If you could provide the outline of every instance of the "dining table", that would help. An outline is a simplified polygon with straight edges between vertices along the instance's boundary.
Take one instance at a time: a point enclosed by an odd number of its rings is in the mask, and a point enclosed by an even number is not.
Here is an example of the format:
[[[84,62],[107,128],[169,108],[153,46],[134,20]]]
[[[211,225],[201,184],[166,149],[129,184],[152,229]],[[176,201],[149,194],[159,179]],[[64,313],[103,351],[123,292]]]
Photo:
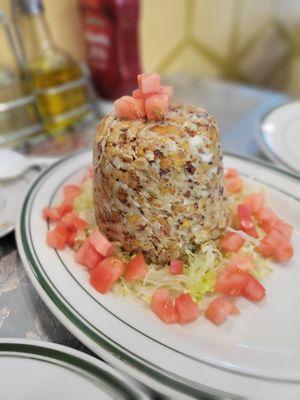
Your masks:
[[[285,94],[243,84],[225,81],[218,79],[207,79],[179,74],[174,74],[167,77],[167,81],[175,87],[176,98],[183,101],[201,105],[211,113],[217,120],[224,151],[268,162],[258,145],[255,137],[261,117],[270,109],[282,103],[289,101],[289,97]],[[42,301],[26,274],[24,267],[18,253],[14,233],[12,232],[0,239],[0,338],[20,338],[32,339],[62,344],[93,355],[93,353],[71,334],[54,316]],[[82,126],[57,135],[44,135],[36,136],[14,145],[15,149],[29,155],[49,156],[62,157],[80,149],[91,147],[97,120],[87,126]],[[39,169],[31,169],[16,180],[23,180],[26,191],[39,173]],[[24,194],[23,190],[14,192],[14,196],[18,199],[18,207],[20,207]],[[160,397],[153,386],[153,397]],[[0,183],[0,187],[5,192],[5,185]]]

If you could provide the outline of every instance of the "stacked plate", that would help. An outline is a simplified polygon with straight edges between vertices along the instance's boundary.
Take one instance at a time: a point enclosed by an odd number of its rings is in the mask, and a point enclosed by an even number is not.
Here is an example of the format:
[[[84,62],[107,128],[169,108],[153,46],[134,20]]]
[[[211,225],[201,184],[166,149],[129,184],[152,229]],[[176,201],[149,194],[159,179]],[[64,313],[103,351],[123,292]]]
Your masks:
[[[35,400],[50,400],[62,398],[76,400],[88,399],[93,400],[110,400],[115,399],[130,400],[146,400],[150,398],[139,388],[139,385],[94,357],[64,346],[42,342],[41,341],[17,340],[0,340],[0,370],[1,382],[0,386],[1,400],[22,400],[26,399]]]
[[[274,108],[266,113],[259,122],[257,133],[257,138],[261,148],[270,159],[284,168],[291,170],[300,175],[300,101],[293,101]]]

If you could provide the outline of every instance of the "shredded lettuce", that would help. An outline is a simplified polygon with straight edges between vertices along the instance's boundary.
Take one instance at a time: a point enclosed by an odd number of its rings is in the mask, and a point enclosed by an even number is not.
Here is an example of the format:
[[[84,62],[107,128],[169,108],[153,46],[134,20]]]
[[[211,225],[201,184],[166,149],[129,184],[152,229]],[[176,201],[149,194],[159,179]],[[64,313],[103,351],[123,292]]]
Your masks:
[[[148,304],[150,303],[153,292],[157,289],[162,288],[168,288],[172,294],[177,295],[182,292],[186,293],[190,293],[194,300],[199,303],[207,293],[212,292],[216,282],[216,278],[222,258],[221,254],[218,250],[214,242],[206,242],[196,254],[187,249],[187,261],[184,268],[183,274],[179,275],[173,275],[169,273],[169,266],[164,266],[158,269],[158,265],[150,264],[148,268],[148,272],[143,281],[131,282],[127,282],[122,278],[114,287],[114,294],[139,299]]]
[[[175,275],[169,274],[169,265],[159,266],[152,264],[148,265],[148,272],[144,279],[136,282],[128,282],[122,277],[115,285],[113,291],[115,295],[121,296],[139,301],[143,303],[150,304],[152,295],[154,291],[160,288],[167,288],[175,296],[183,292],[190,294],[195,302],[200,303],[204,301],[207,295],[213,293],[218,273],[226,264],[230,255],[223,256],[218,249],[215,241],[210,241],[205,243],[195,252],[188,250],[186,252],[185,264],[183,274],[179,275]],[[76,240],[84,241],[92,230],[96,228],[94,209],[92,184],[92,179],[88,177],[82,185],[82,190],[80,196],[74,201],[74,209],[80,216],[88,222],[90,228],[86,231],[81,231]],[[257,253],[255,250],[258,240],[247,235],[243,232],[228,228],[228,230],[236,232],[242,236],[246,241],[240,253],[250,258],[255,266],[251,272],[256,278],[261,279],[265,277],[272,272],[267,260]],[[246,194],[255,192],[252,187],[250,191],[246,185],[241,193],[231,196],[229,200],[230,208],[234,213],[237,204],[243,200]],[[126,262],[133,256],[128,253],[122,252],[123,261]]]

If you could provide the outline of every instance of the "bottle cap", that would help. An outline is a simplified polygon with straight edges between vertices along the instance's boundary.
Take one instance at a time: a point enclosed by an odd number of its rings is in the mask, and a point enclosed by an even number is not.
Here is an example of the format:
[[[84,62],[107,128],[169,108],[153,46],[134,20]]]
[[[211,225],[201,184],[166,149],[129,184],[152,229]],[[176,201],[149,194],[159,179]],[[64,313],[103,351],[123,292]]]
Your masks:
[[[29,15],[29,14],[33,14],[40,13],[44,11],[44,7],[43,0],[18,0],[19,5],[22,12],[23,13]]]

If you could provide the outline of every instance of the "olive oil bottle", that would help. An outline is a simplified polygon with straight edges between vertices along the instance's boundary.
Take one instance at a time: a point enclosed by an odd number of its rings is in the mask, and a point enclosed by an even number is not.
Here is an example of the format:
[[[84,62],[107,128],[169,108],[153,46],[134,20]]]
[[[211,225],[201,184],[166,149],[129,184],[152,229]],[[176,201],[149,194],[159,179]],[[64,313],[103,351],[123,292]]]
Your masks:
[[[38,109],[41,115],[44,126],[47,131],[55,132],[63,130],[74,124],[83,118],[90,110],[86,80],[82,69],[78,62],[65,52],[54,44],[44,13],[44,6],[42,0],[18,0],[18,10],[19,16],[18,29],[24,61],[24,72],[29,86],[29,90],[34,92],[36,96]]]

